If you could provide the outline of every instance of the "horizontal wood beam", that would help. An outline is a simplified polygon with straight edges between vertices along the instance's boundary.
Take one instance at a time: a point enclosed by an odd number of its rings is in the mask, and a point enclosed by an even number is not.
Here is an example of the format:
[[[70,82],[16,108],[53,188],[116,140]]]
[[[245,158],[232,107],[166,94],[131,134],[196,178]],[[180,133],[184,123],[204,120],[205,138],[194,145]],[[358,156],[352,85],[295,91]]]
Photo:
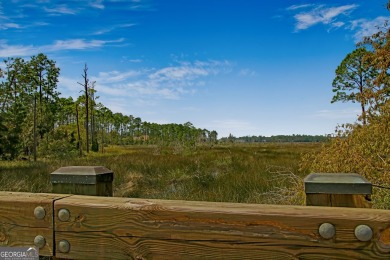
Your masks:
[[[64,208],[70,212],[70,218],[65,221],[55,221],[56,239],[69,242],[70,252],[55,251],[58,257],[77,259],[93,258],[130,259],[185,259],[200,258],[235,259],[239,258],[262,259],[283,259],[287,258],[312,259],[334,258],[353,259],[390,259],[390,211],[384,210],[346,208],[311,207],[206,202],[177,201],[79,196],[72,196],[55,202],[55,213]],[[372,238],[367,241],[359,241],[355,234],[355,228],[360,225],[367,225],[373,232]],[[335,228],[335,235],[329,239],[322,238],[318,230],[322,223],[331,223]]]
[[[39,235],[45,238],[45,242],[40,251],[40,255],[71,259],[258,259],[390,259],[390,211],[362,208],[286,206],[275,205],[157,200],[73,195],[0,192],[0,246],[33,246],[35,238]],[[362,241],[355,235],[356,227],[363,225],[373,231],[366,241]],[[320,234],[319,229],[325,223],[334,228],[334,234],[330,233]]]

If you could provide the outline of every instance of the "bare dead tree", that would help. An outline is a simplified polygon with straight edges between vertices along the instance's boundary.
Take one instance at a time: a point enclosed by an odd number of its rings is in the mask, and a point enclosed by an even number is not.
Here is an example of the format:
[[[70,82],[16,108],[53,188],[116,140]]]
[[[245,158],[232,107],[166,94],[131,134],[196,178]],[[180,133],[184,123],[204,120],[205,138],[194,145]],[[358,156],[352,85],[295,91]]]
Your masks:
[[[86,112],[85,119],[86,139],[86,152],[89,153],[89,99],[88,86],[89,82],[88,75],[88,69],[87,64],[85,64],[82,76],[84,80],[84,83],[77,83],[84,87],[85,97],[85,114]]]

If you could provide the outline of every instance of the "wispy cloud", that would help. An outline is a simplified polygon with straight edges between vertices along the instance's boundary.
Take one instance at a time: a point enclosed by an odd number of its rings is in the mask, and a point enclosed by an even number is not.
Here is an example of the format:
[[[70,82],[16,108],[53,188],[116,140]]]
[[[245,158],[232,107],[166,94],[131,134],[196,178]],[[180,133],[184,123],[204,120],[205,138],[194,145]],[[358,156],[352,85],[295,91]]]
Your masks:
[[[73,9],[71,9],[67,6],[63,4],[51,8],[45,7],[42,9],[46,12],[51,14],[52,15],[75,15],[77,12],[77,10]]]
[[[79,79],[73,79],[68,77],[60,76],[59,76],[58,80],[59,80],[58,84],[60,92],[66,96],[72,96],[72,98],[76,99],[80,94],[81,89],[79,84],[77,84],[78,80]]]
[[[300,5],[293,5],[287,8],[287,10],[294,10],[301,9],[313,6],[313,4],[304,4]]]
[[[97,76],[91,77],[91,80],[96,81],[96,88],[98,92],[111,97],[126,97],[139,98],[166,99],[180,99],[181,96],[188,94],[193,94],[197,92],[197,88],[204,86],[205,82],[213,76],[223,73],[229,73],[231,64],[227,61],[221,61],[211,60],[207,61],[181,62],[174,66],[169,66],[157,69],[151,68],[152,69],[130,70],[122,72],[118,71],[100,72]]]
[[[241,69],[238,74],[241,76],[245,76],[243,77],[250,76],[255,76],[257,75],[256,71],[246,68],[242,69]]]
[[[13,23],[4,23],[0,24],[0,30],[13,29],[18,29],[22,28],[19,24]]]
[[[0,19],[4,19],[5,18],[4,15],[3,7],[1,1],[0,4]]]
[[[109,45],[109,44],[123,42],[124,40],[122,37],[122,39],[102,41],[103,40],[88,40],[82,39],[60,40],[56,40],[53,44],[49,45],[38,46],[28,45],[8,45],[6,41],[0,41],[0,57],[28,56],[34,55],[40,52],[55,52],[67,50],[79,50],[99,48]]]
[[[143,71],[131,70],[124,72],[115,71],[105,72],[100,72],[97,77],[92,77],[91,79],[92,81],[96,81],[102,84],[109,83],[123,82],[124,81],[129,79],[130,78],[134,78],[143,74]]]
[[[110,43],[114,43],[123,42],[124,40],[122,37],[121,39],[108,41],[98,40],[92,40],[78,39],[64,40],[60,40],[56,41],[53,45],[47,46],[44,47],[52,51],[69,50],[80,50],[93,48],[97,48],[101,47]]]
[[[90,6],[97,9],[104,9],[105,7],[103,3],[103,0],[93,0],[95,1],[91,1],[89,2],[89,6]]]
[[[100,35],[108,33],[117,29],[123,28],[127,28],[137,25],[135,24],[130,23],[128,24],[115,25],[110,27],[104,28],[93,33],[93,35]]]
[[[192,63],[188,62],[181,62],[179,66],[172,66],[161,69],[149,75],[149,79],[156,82],[171,83],[177,84],[178,83],[188,83],[197,78],[211,75],[215,75],[220,73],[230,67],[229,61],[214,61],[196,61]]]
[[[2,40],[4,41],[0,41],[0,57],[6,57],[23,56],[27,56],[35,52],[35,48],[31,45],[26,45],[28,46],[22,45],[8,45],[6,41]]]
[[[332,27],[339,28],[344,26],[345,24],[345,22],[337,21],[339,22],[335,22],[331,24]]]
[[[351,30],[355,30],[356,32],[354,36],[356,42],[362,41],[365,37],[370,36],[379,31],[383,27],[386,22],[390,20],[390,17],[386,17],[380,16],[372,20],[364,19],[360,19],[352,21],[351,24],[350,28]]]
[[[346,16],[359,6],[355,4],[351,5],[346,5],[335,7],[328,7],[324,5],[316,5],[318,6],[310,5],[292,6],[288,8],[288,10],[295,11],[299,9],[300,10],[304,8],[305,10],[298,13],[294,15],[296,22],[295,27],[295,31],[305,30],[315,25],[320,24],[331,25],[335,27],[340,26],[342,21],[335,20],[341,15]]]

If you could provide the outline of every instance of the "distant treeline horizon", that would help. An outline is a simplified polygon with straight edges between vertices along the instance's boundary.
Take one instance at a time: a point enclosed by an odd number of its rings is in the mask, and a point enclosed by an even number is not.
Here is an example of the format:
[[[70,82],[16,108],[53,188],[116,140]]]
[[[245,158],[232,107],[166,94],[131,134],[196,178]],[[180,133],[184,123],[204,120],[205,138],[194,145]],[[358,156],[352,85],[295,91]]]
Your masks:
[[[298,134],[288,135],[276,135],[268,136],[270,137],[260,135],[258,136],[253,135],[251,136],[246,136],[236,137],[230,134],[228,137],[223,137],[219,139],[219,141],[224,142],[232,142],[245,143],[268,142],[323,142],[328,140],[332,136],[330,135],[302,135]]]

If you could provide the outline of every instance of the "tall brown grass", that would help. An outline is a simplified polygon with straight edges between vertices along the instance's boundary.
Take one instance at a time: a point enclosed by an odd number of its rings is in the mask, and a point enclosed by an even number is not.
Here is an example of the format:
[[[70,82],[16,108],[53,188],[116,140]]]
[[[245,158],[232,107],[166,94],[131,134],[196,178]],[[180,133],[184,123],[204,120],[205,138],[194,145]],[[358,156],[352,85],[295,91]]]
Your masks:
[[[304,195],[302,180],[308,172],[299,172],[299,162],[302,154],[319,149],[319,144],[275,143],[262,143],[260,144],[242,144],[220,145],[212,147],[201,146],[194,150],[180,150],[167,148],[156,153],[156,147],[148,146],[107,147],[104,154],[98,153],[90,153],[87,157],[62,160],[39,161],[38,163],[26,162],[0,162],[0,190],[42,192],[51,192],[50,173],[60,167],[74,165],[99,165],[104,166],[114,171],[114,196],[150,198],[227,202],[256,203],[303,204]]]

